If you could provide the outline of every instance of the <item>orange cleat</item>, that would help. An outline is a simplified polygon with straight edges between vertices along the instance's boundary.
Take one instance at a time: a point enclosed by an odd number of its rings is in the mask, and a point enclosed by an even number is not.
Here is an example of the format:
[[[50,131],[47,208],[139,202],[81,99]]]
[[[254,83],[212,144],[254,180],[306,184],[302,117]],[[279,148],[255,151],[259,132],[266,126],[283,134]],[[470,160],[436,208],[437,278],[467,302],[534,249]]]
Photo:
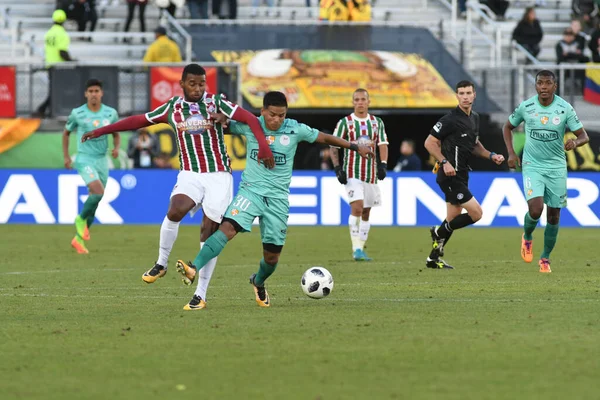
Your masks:
[[[543,258],[539,260],[539,264],[540,268],[539,272],[544,273],[551,273],[550,263],[549,259]]]
[[[521,256],[524,261],[528,263],[531,263],[533,259],[533,241],[531,240],[525,240],[524,237],[524,233],[522,237],[521,252]]]
[[[72,239],[71,244],[71,246],[76,249],[77,253],[82,254],[88,254],[89,252],[84,243],[82,239],[77,236],[76,236]]]

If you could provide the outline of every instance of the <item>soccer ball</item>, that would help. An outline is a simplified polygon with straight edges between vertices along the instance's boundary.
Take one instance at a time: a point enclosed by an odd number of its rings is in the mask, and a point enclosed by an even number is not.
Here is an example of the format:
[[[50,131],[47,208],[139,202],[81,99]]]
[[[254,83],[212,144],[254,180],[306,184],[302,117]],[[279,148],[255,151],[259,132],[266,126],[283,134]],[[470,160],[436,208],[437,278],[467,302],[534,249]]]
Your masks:
[[[328,296],[332,291],[334,284],[333,278],[330,272],[326,268],[315,266],[306,270],[301,279],[301,287],[306,295],[312,298],[319,299]]]

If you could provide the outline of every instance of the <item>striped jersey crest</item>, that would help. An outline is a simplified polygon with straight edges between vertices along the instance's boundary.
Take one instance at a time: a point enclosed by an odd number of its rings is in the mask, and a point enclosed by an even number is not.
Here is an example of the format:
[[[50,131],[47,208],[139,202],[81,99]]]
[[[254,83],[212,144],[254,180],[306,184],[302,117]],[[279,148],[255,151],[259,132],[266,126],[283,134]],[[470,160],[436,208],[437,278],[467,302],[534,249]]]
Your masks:
[[[146,113],[146,118],[153,123],[167,122],[175,133],[179,151],[180,170],[192,171],[201,173],[222,171],[231,172],[230,162],[223,136],[223,126],[210,119],[210,113],[216,113],[220,112],[231,118],[238,106],[226,100],[224,95],[213,95],[205,92],[203,98],[197,103],[187,102],[181,97],[175,96],[168,101],[151,112]]]
[[[338,123],[333,134],[336,136],[354,143],[361,144],[372,145],[376,151],[379,144],[388,144],[387,137],[384,124],[381,118],[369,114],[364,118],[359,118],[353,113],[341,119]],[[377,167],[375,158],[368,159],[361,157],[358,153],[344,148],[344,155],[343,168],[346,173],[348,178],[353,178],[358,179],[364,182],[373,184],[377,183]]]

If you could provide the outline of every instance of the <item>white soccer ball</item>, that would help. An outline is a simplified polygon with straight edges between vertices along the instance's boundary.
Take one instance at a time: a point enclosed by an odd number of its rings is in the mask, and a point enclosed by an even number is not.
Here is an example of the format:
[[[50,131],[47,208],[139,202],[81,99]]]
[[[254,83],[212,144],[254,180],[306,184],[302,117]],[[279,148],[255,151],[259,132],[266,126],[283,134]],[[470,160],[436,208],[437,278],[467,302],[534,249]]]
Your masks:
[[[312,298],[319,299],[328,296],[332,291],[334,284],[333,278],[331,274],[327,269],[318,266],[314,266],[305,271],[301,280],[301,287],[306,295]]]

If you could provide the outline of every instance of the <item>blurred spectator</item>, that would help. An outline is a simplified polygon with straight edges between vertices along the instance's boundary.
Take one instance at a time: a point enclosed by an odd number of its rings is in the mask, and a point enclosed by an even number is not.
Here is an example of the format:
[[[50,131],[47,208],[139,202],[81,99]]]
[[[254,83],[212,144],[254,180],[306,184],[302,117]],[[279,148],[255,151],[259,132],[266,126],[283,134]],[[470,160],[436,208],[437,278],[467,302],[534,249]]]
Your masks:
[[[91,32],[95,31],[96,24],[98,19],[95,4],[95,0],[75,0],[69,8],[70,12],[70,19],[76,20],[78,25],[78,31],[83,33],[86,29],[87,23],[90,22],[90,30]]]
[[[543,36],[543,32],[539,21],[536,17],[535,11],[533,7],[527,7],[522,18],[517,25],[513,32],[512,38],[529,52],[532,56],[537,57],[540,51],[540,43]]]
[[[258,14],[258,8],[261,4],[265,4],[267,7],[272,8],[274,5],[274,0],[252,0],[252,7],[253,7],[251,16],[255,18]],[[269,11],[267,11],[267,16],[269,15]]]
[[[170,169],[174,167],[171,163],[171,157],[168,153],[162,152],[154,159],[154,164],[156,168],[166,169]]]
[[[467,0],[458,0],[458,12],[460,17],[462,18],[466,18],[467,7],[466,6]]]
[[[184,3],[185,5],[185,0],[181,1],[182,0],[155,0],[155,5],[160,8],[161,12],[161,16],[164,11],[166,11],[173,17],[175,17],[176,9],[179,7],[183,6]]]
[[[566,28],[563,32],[563,37],[555,46],[558,64],[567,62],[576,63],[581,63],[589,61],[583,54],[584,48],[580,41],[577,40],[574,31],[570,28]]]
[[[187,0],[187,4],[189,9],[191,19],[209,19],[208,12],[208,6],[209,0]]]
[[[595,23],[594,23],[598,16],[599,9],[600,5],[600,0],[572,0],[572,9],[574,16],[578,17],[582,22],[584,31],[587,32],[591,31],[594,27]]]
[[[396,165],[393,170],[394,172],[409,171],[420,171],[422,168],[422,162],[420,158],[415,153],[415,141],[408,139],[402,141],[400,149],[400,156]]]
[[[584,49],[580,41],[577,41],[574,31],[569,27],[564,30],[563,37],[556,45],[555,50],[556,48],[557,62],[558,64],[565,63],[584,63],[590,60],[587,57],[583,55]],[[565,78],[568,79],[573,75],[576,77],[575,86],[582,90],[585,78],[585,70],[565,70]],[[561,89],[566,86],[562,85]]]
[[[319,20],[338,21],[371,21],[371,6],[368,0],[320,0],[320,13]]]
[[[573,19],[570,26],[575,35],[575,39],[579,44],[582,49],[585,49],[587,41],[589,40],[589,36],[582,32],[582,27],[581,22],[577,19]]]
[[[138,7],[139,11],[139,15],[140,29],[141,33],[146,31],[145,26],[145,15],[144,17],[146,6],[148,2],[147,0],[128,0],[128,12],[124,31],[127,32],[129,31],[131,23],[134,17],[135,8]]]
[[[499,20],[504,20],[506,11],[508,8],[510,3],[506,0],[480,0],[480,3],[487,5],[496,16]]]
[[[156,39],[148,48],[143,59],[144,62],[181,62],[182,60],[179,48],[177,44],[167,36],[165,27],[159,27],[155,29]]]
[[[590,40],[588,46],[592,53],[592,61],[595,63],[600,63],[600,22],[598,22],[596,26],[596,29],[592,32]]]
[[[159,144],[155,137],[149,133],[147,129],[142,128],[138,130],[136,134],[131,136],[129,140],[127,153],[129,158],[133,161],[133,168],[150,168],[154,167],[153,158],[159,155]]]
[[[237,19],[237,0],[228,0],[227,4],[228,6],[228,17],[222,13],[222,0],[212,0],[212,14],[217,16],[221,19]]]
[[[49,71],[48,75],[49,79],[48,91],[48,95],[45,101],[41,104],[33,115],[39,118],[43,118],[51,101],[51,68],[56,64],[68,61],[74,61],[69,53],[70,39],[63,25],[67,18],[66,11],[59,9],[53,12],[52,17],[54,24],[46,33],[44,37],[45,47],[45,66]]]

